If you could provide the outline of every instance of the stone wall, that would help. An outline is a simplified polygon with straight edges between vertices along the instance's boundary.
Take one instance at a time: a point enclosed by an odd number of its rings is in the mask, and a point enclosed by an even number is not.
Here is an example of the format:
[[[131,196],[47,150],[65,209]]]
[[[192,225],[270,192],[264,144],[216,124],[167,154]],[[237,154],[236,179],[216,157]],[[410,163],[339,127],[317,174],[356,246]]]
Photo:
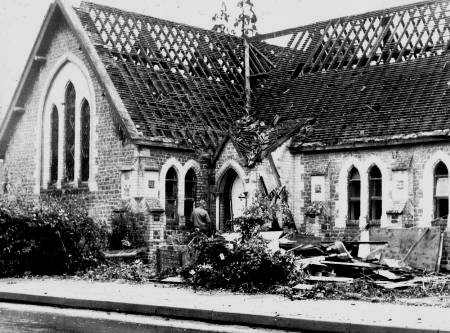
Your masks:
[[[381,227],[392,228],[413,227],[411,226],[424,227],[431,226],[433,218],[433,173],[435,165],[441,160],[450,168],[450,144],[444,143],[425,144],[388,148],[366,149],[336,152],[302,154],[296,162],[303,185],[299,188],[294,196],[302,198],[299,200],[301,213],[296,215],[297,223],[304,232],[308,230],[314,234],[325,238],[357,236],[360,229],[366,227],[368,220],[368,173],[373,164],[379,168],[382,174],[382,210]],[[348,203],[347,196],[347,181],[348,173],[353,165],[357,168],[361,177],[361,217],[356,225],[350,224],[347,218]],[[305,215],[305,210],[312,202],[313,189],[311,188],[312,180],[316,175],[324,178],[324,197],[326,204],[329,208],[330,220],[328,224],[321,218],[310,218]],[[394,202],[404,202],[403,213],[398,221],[393,220],[387,211],[392,209]],[[447,234],[444,243],[442,264],[446,266],[448,262],[449,242]],[[448,230],[448,221],[443,221],[442,230]]]
[[[94,142],[91,141],[93,154],[92,159],[92,167],[95,171],[93,182],[95,186],[89,192],[88,204],[91,215],[97,219],[109,219],[113,208],[120,202],[120,171],[118,166],[134,158],[136,151],[134,145],[125,143],[112,118],[112,109],[103,92],[103,88],[100,84],[92,68],[77,39],[61,17],[52,25],[54,29],[49,35],[41,54],[46,58],[46,62],[42,64],[37,73],[28,84],[24,98],[25,113],[18,123],[8,145],[4,160],[4,181],[8,186],[10,192],[22,195],[38,195],[41,190],[40,154],[41,132],[40,124],[43,111],[43,103],[46,93],[45,89],[58,64],[62,58],[69,56],[78,59],[87,69],[95,94],[95,114],[91,114],[91,123],[95,129]],[[70,188],[71,192],[77,192],[75,185]]]
[[[381,171],[383,179],[382,184],[383,207],[382,226],[389,227],[420,226],[430,225],[433,216],[433,173],[434,167],[440,160],[448,164],[450,160],[450,144],[429,144],[423,145],[385,149],[363,149],[355,151],[326,153],[303,154],[299,162],[303,171],[301,177],[304,187],[302,195],[304,203],[303,208],[311,203],[311,180],[313,175],[323,175],[325,180],[325,191],[326,201],[330,202],[332,221],[336,227],[345,227],[347,223],[347,179],[349,171],[353,165],[358,169],[361,177],[361,226],[365,226],[367,220],[368,202],[368,173],[371,166],[376,165]],[[406,206],[404,210],[406,217],[402,224],[393,223],[385,213],[396,200],[401,200],[404,195],[406,199]]]
[[[162,208],[165,208],[165,181],[168,170],[173,167],[177,173],[178,183],[178,207],[179,225],[184,227],[185,221],[184,211],[185,189],[185,178],[187,173],[190,169],[194,169],[197,178],[196,199],[204,199],[211,204],[211,199],[208,195],[209,191],[210,171],[207,158],[200,158],[197,153],[190,151],[184,151],[172,149],[156,148],[143,148],[139,150],[138,157],[140,161],[138,167],[139,173],[138,177],[143,178],[143,173],[147,170],[152,170],[157,173],[156,178],[154,197],[158,199]],[[147,185],[144,182],[144,187]],[[164,222],[160,221],[161,225]]]
[[[44,106],[47,94],[64,59],[74,59],[86,68],[89,84],[93,87],[91,125],[95,130],[95,135],[91,136],[91,149],[92,169],[96,172],[92,175],[94,187],[77,189],[78,184],[66,185],[58,185],[57,191],[88,194],[88,207],[94,219],[109,220],[114,209],[119,206],[124,198],[123,193],[122,172],[129,167],[137,171],[137,175],[143,182],[143,176],[146,170],[152,170],[158,172],[158,180],[156,186],[156,197],[163,208],[165,203],[164,190],[165,172],[172,166],[176,168],[179,179],[179,200],[178,213],[183,225],[184,215],[184,179],[186,172],[193,167],[198,179],[197,198],[204,198],[209,201],[214,212],[212,200],[208,195],[210,174],[208,160],[199,158],[198,154],[191,151],[159,148],[138,148],[133,144],[127,143],[114,121],[112,115],[113,110],[105,96],[103,89],[94,71],[75,36],[62,18],[60,17],[47,37],[46,47],[40,53],[46,60],[26,89],[27,93],[24,97],[25,112],[16,127],[6,151],[3,167],[3,180],[11,194],[36,196],[43,192],[51,192],[56,189],[47,189],[42,184],[41,158],[42,130],[46,125],[43,119]],[[164,216],[159,220],[150,224],[156,230],[161,230],[165,222]],[[149,230],[149,236],[153,234],[153,230]],[[82,88],[88,91],[88,86]]]

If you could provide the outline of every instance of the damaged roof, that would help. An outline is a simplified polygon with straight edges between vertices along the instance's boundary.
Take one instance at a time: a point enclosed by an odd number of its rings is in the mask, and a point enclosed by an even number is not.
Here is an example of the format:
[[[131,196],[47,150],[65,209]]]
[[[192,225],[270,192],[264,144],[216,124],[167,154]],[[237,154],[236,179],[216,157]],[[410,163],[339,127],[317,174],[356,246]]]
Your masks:
[[[393,138],[445,137],[448,141],[450,125],[449,109],[450,103],[450,59],[448,54],[450,35],[449,13],[450,5],[449,0],[429,1],[353,16],[340,18],[256,37],[257,41],[262,41],[275,59],[276,69],[256,94],[253,109],[259,119],[269,120],[277,115],[285,120],[314,118],[314,124],[307,134],[293,138],[292,147],[303,150],[342,146],[353,146],[359,143],[380,142]]]
[[[250,39],[249,56],[251,89],[250,118],[246,114],[244,41],[240,38],[84,1],[79,8],[71,8],[61,0],[56,1],[51,5],[3,123],[0,127],[0,156],[4,154],[12,129],[25,110],[21,96],[26,79],[39,65],[35,60],[54,13],[61,13],[75,32],[88,56],[117,115],[118,126],[134,141],[179,148],[217,151],[230,136],[238,150],[250,161],[271,151],[291,137],[291,149],[301,151],[327,149],[332,147],[353,148],[358,146],[420,140],[448,140],[450,136],[450,60],[448,55],[450,36],[450,0],[434,0],[315,23],[310,25],[257,36]]]
[[[172,140],[181,145],[194,146],[203,148],[216,147],[235,120],[244,115],[245,98],[244,85],[244,51],[242,39],[236,37],[164,20],[91,3],[84,2],[76,11],[99,55],[137,129],[144,137],[153,139],[162,138]],[[251,74],[258,75],[270,70],[272,65],[253,47],[250,51]]]

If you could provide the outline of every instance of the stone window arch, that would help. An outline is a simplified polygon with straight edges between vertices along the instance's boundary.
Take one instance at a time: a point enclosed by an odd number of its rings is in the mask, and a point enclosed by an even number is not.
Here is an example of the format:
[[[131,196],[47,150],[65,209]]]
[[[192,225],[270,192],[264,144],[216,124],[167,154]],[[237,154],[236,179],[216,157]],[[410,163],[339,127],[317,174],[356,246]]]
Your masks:
[[[50,137],[50,172],[49,170],[50,176],[49,183],[54,186],[58,180],[58,160],[59,138],[59,116],[57,107],[53,104],[50,119],[50,130],[51,128]]]
[[[185,182],[184,205],[184,214],[186,222],[186,226],[189,227],[191,226],[191,215],[194,208],[194,205],[197,200],[197,175],[194,168],[190,168],[187,172],[185,176]]]
[[[348,221],[357,221],[360,219],[361,211],[361,179],[360,174],[357,168],[353,166],[350,170],[348,174],[347,186],[348,198]]]
[[[370,167],[368,175],[369,175],[369,188],[368,186],[369,194],[369,220],[380,224],[383,212],[382,209],[382,174],[379,168],[375,165]]]
[[[48,77],[48,81],[43,88],[44,93],[41,100],[40,107],[42,113],[38,121],[40,143],[38,144],[36,170],[36,185],[35,189],[36,195],[42,189],[47,189],[49,185],[58,188],[65,186],[78,187],[82,183],[91,190],[95,191],[97,187],[94,176],[97,171],[97,166],[94,162],[97,150],[94,144],[96,138],[95,123],[96,108],[95,103],[95,90],[91,80],[89,72],[83,62],[72,54],[68,54],[59,60]]]
[[[448,218],[449,208],[449,175],[448,168],[444,162],[440,161],[435,165],[434,171],[433,193],[434,211],[434,219],[443,219]]]
[[[166,225],[167,229],[174,229],[178,227],[178,175],[176,170],[174,167],[170,167],[166,174],[165,181],[165,205],[166,221]]]
[[[66,87],[64,103],[65,109],[65,121],[64,134],[65,138],[64,143],[64,180],[67,182],[73,182],[75,179],[75,118],[76,92],[72,82],[68,82]]]
[[[81,132],[80,138],[81,142],[80,147],[80,163],[81,173],[80,178],[83,183],[89,181],[90,171],[90,107],[89,102],[85,99],[83,99],[81,106],[80,122]]]

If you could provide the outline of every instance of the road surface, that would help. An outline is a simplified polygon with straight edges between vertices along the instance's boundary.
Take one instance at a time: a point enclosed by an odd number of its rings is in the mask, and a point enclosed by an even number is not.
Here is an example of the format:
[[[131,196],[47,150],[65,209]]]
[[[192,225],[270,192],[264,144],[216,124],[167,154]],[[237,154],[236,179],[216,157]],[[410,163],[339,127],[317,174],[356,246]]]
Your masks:
[[[289,332],[287,331],[259,328],[252,328],[247,326],[233,325],[219,325],[221,324],[167,318],[152,316],[130,315],[117,313],[75,309],[67,309],[45,306],[40,306],[24,304],[6,303],[0,302],[0,333],[46,332],[44,333],[74,332],[110,333],[137,332],[169,332],[173,333],[182,332],[234,332],[239,333],[250,332]]]

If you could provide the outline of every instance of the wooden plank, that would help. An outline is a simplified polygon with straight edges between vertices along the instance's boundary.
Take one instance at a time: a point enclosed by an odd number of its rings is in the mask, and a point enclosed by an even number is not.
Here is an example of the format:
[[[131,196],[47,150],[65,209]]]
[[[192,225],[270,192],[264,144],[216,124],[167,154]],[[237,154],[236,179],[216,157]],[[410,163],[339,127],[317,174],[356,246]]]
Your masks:
[[[337,277],[336,277],[316,276],[311,276],[305,279],[305,280],[313,282],[328,282],[347,283],[351,283],[355,282],[353,278]]]
[[[414,249],[426,235],[430,230],[429,227],[423,234],[411,247],[403,258],[402,261],[405,262],[407,260],[411,253]]]
[[[370,230],[370,240],[375,241],[388,241],[389,243],[382,251],[382,259],[404,260],[407,265],[413,268],[429,271],[435,271],[439,253],[440,234],[441,234],[440,228],[436,227],[428,228],[391,229],[386,228]]]
[[[382,266],[380,265],[370,263],[362,262],[342,262],[330,261],[326,260],[321,262],[324,264],[334,266],[343,266],[359,268],[378,268]]]
[[[379,269],[381,270],[377,270],[373,272],[376,273],[376,274],[389,280],[393,280],[393,281],[397,280],[401,280],[402,278],[402,277],[391,272],[387,270]]]
[[[310,290],[314,289],[314,285],[304,284],[300,284],[302,283],[295,285],[295,286],[291,288],[296,291],[301,291]]]
[[[255,36],[250,38],[250,41],[260,41],[268,39],[271,39],[287,35],[292,33],[293,34],[297,33],[303,28],[301,27],[293,27],[295,28],[291,28],[278,31],[264,34],[258,34]]]
[[[442,232],[440,236],[439,251],[438,256],[437,258],[435,271],[438,273],[440,272],[440,266],[442,258],[443,244],[444,235]]]
[[[411,281],[399,282],[391,282],[379,281],[375,282],[375,284],[385,289],[393,290],[394,289],[402,289],[411,287],[415,286],[416,283],[412,280]]]

